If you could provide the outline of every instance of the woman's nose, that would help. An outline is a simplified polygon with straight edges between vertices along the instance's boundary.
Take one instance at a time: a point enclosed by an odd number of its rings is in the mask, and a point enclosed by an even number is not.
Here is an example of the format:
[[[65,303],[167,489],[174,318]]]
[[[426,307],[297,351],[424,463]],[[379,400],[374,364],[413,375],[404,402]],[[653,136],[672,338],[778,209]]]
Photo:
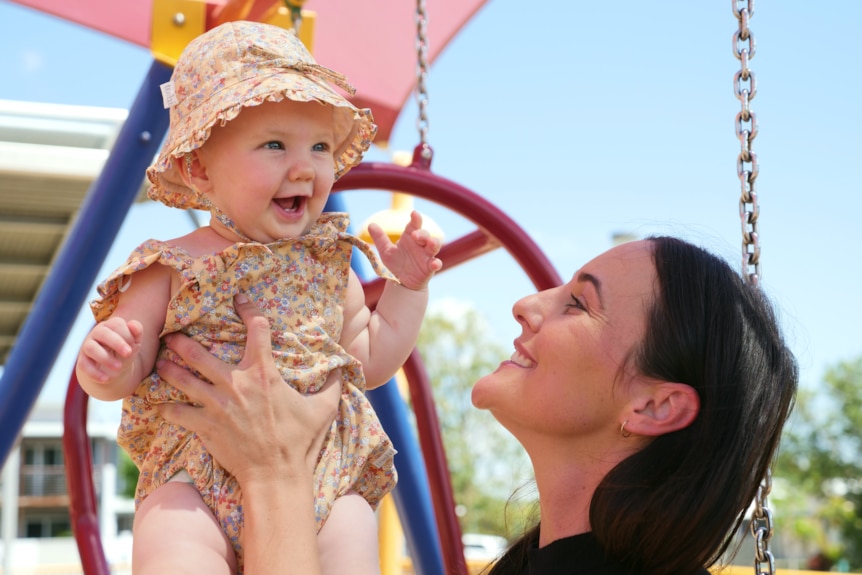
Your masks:
[[[541,324],[542,319],[541,306],[541,292],[524,297],[517,301],[513,307],[513,315],[518,322],[526,329],[532,331],[537,331]]]

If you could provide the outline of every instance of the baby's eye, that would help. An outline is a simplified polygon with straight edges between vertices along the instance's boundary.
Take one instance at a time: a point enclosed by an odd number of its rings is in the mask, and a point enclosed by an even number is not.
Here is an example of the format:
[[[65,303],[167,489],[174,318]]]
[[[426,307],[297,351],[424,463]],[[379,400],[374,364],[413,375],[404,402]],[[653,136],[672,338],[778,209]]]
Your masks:
[[[327,142],[320,142],[316,144],[315,144],[312,149],[316,152],[326,152],[330,151],[331,147]]]
[[[278,150],[283,150],[284,148],[283,144],[281,142],[277,141],[270,141],[266,143],[265,143],[263,147],[267,149]]]

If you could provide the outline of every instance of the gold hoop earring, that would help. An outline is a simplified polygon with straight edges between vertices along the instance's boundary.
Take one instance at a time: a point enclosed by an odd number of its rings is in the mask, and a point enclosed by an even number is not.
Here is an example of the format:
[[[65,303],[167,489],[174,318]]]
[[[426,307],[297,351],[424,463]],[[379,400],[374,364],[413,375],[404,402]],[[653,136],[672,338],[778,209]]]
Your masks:
[[[620,428],[620,433],[623,438],[627,438],[631,436],[632,434],[631,432],[626,430],[625,427],[629,420],[625,420],[622,424]]]

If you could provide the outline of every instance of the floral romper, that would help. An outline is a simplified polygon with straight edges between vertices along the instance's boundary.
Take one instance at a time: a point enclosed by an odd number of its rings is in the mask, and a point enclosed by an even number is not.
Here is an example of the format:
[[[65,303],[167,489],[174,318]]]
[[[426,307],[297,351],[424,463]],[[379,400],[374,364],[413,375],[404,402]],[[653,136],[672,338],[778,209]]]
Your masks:
[[[143,243],[98,289],[101,297],[90,304],[98,322],[106,319],[114,312],[120,292],[133,273],[156,263],[170,267],[180,275],[182,285],[170,301],[162,335],[180,331],[197,340],[223,361],[238,364],[243,354],[247,330],[233,308],[233,297],[242,290],[270,320],[274,356],[285,381],[304,393],[314,393],[322,386],[331,370],[340,368],[343,382],[339,412],[329,432],[315,474],[315,507],[318,529],[324,524],[334,500],[350,490],[358,492],[374,507],[395,484],[394,449],[365,394],[365,383],[360,364],[339,345],[352,248],[357,245],[367,256],[378,274],[393,279],[364,242],[347,233],[348,219],[345,213],[324,213],[304,236],[270,244],[238,243],[217,254],[192,257],[181,249],[153,239]],[[136,494],[136,507],[151,492],[185,469],[233,544],[242,573],[241,533],[243,521],[240,488],[235,479],[211,457],[195,434],[162,419],[154,407],[161,402],[189,402],[183,393],[162,381],[154,371],[124,403],[117,441],[130,455],[140,471]],[[178,358],[162,344],[159,355],[176,362]]]

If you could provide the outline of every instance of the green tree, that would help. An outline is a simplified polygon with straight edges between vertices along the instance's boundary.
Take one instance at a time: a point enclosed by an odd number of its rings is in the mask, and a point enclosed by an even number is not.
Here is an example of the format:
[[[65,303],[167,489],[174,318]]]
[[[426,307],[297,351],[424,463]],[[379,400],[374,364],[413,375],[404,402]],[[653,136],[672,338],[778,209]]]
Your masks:
[[[529,462],[517,441],[494,420],[490,413],[473,408],[471,401],[471,387],[482,376],[492,372],[511,353],[494,340],[486,321],[474,308],[465,307],[445,312],[431,311],[425,318],[418,345],[432,387],[461,525],[463,532],[476,532],[509,536],[519,534],[523,524],[523,509],[531,507],[532,501],[523,502],[509,498],[514,489],[531,478]]]
[[[135,495],[137,482],[139,475],[138,469],[128,454],[122,449],[118,449],[118,474],[120,481],[120,491],[123,496],[134,499]]]
[[[785,499],[780,501],[778,529],[787,529],[810,542],[833,558],[843,558],[851,571],[862,571],[862,357],[854,361],[843,362],[826,371],[821,387],[816,390],[801,389],[794,414],[783,437],[775,475],[792,486]]]

